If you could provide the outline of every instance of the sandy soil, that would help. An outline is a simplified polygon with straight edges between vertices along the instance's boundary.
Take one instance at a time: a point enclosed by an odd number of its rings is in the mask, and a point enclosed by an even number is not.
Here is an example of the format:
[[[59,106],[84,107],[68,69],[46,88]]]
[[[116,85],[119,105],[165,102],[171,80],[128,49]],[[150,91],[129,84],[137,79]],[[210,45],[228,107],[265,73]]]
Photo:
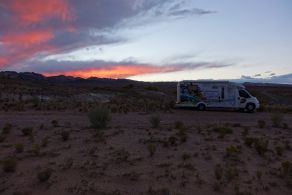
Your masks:
[[[149,120],[152,114],[137,113],[119,114],[113,114],[109,126],[102,135],[91,128],[86,113],[58,112],[0,112],[0,128],[4,127],[6,123],[12,124],[12,128],[0,145],[0,163],[3,167],[4,161],[11,156],[16,160],[17,164],[14,172],[5,172],[1,167],[0,174],[0,194],[36,195],[59,194],[169,194],[177,195],[208,194],[292,194],[291,167],[284,168],[282,162],[292,162],[292,114],[286,114],[280,127],[272,127],[271,113],[255,113],[251,114],[235,112],[199,112],[188,110],[176,110],[171,113],[160,113],[161,123],[158,128],[153,128]],[[263,142],[267,140],[268,144],[263,153],[254,145],[249,146],[245,144],[247,138],[257,138]],[[43,171],[48,169],[51,174],[45,181],[41,181],[38,177]],[[29,136],[24,136],[21,129],[29,127],[33,128],[33,134]],[[63,141],[61,135],[62,131],[70,131],[69,140]],[[221,135],[217,128],[233,130],[227,134]],[[15,144],[23,144],[23,152],[16,151]],[[258,128],[258,120],[266,121],[265,127]],[[286,122],[286,128],[281,127]],[[58,121],[53,125],[52,120]],[[182,122],[176,124],[176,120]]]

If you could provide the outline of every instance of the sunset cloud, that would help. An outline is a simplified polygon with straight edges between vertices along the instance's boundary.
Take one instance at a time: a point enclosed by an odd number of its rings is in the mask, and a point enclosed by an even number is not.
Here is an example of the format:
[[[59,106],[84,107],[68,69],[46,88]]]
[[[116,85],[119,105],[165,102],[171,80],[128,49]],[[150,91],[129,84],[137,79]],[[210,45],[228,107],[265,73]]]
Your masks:
[[[20,46],[23,46],[31,44],[36,44],[45,43],[52,39],[54,36],[53,32],[50,30],[34,30],[36,31],[24,32],[18,34],[14,34],[4,35],[4,36],[0,38],[0,42],[4,43],[5,44],[12,44]]]
[[[65,75],[86,78],[92,77],[109,78],[126,78],[132,76],[148,74],[159,73],[177,72],[180,71],[197,69],[202,68],[220,68],[229,66],[232,64],[205,63],[203,62],[193,63],[167,64],[157,66],[152,64],[146,64],[135,62],[115,62],[97,61],[99,62],[84,64],[82,70],[76,63],[71,67],[69,71],[65,70],[53,71],[39,71],[47,76]],[[59,68],[62,69],[62,63],[55,62],[56,66],[59,64]]]
[[[10,68],[14,70],[25,71],[25,70],[41,72],[47,75],[54,75],[61,74],[84,77],[88,77],[95,76],[100,77],[123,78],[134,75],[167,72],[173,72],[186,69],[197,68],[198,64],[196,66],[183,63],[159,66],[151,63],[147,64],[136,62],[128,62],[102,61],[89,62],[83,61],[70,62],[42,61],[39,56],[44,57],[76,50],[85,47],[107,44],[120,43],[127,40],[122,37],[107,34],[122,28],[130,28],[136,25],[140,22],[153,23],[164,20],[168,17],[173,18],[190,16],[191,15],[203,15],[213,13],[209,11],[197,8],[186,7],[184,1],[164,0],[86,0],[82,1],[78,0],[31,0],[27,1],[19,0],[2,0],[0,3],[0,68]]]
[[[42,22],[44,20],[55,18],[60,19],[58,20],[68,21],[73,20],[74,16],[73,17],[72,9],[70,5],[68,0],[46,0],[48,1],[32,0],[27,1],[19,0],[9,0],[7,4],[9,8],[13,13],[16,18],[20,23],[21,24],[25,25]]]

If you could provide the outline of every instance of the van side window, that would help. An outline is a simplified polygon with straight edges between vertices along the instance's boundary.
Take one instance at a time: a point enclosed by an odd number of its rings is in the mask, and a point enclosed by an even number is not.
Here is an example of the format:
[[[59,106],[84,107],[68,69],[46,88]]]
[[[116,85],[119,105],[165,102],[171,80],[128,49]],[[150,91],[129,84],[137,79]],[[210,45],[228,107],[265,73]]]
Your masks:
[[[221,90],[221,99],[224,99],[225,98],[225,94],[224,87],[222,87]]]
[[[239,90],[239,96],[242,97],[246,98],[250,98],[249,94],[245,91],[243,90]]]

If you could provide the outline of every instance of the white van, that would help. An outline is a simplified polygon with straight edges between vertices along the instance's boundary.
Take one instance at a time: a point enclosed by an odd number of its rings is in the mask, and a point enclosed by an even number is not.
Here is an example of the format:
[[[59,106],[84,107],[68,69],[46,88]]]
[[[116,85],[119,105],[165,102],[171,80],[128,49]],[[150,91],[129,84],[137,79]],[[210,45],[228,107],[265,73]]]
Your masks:
[[[200,110],[204,110],[207,108],[225,108],[243,110],[248,112],[252,112],[259,108],[260,106],[258,99],[250,94],[243,85],[227,81],[212,81],[189,80],[178,82],[177,89],[177,100],[176,107],[194,107]]]

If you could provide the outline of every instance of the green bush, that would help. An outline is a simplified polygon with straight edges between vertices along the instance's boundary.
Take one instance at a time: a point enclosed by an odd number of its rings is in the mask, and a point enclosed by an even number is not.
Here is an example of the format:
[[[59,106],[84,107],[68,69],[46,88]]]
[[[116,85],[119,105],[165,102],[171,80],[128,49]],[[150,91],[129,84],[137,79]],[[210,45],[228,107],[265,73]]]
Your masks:
[[[153,128],[158,128],[160,124],[161,120],[160,116],[158,115],[154,115],[150,117],[150,122]]]
[[[107,107],[103,105],[100,105],[96,107],[89,112],[88,115],[89,120],[93,128],[97,129],[101,129],[106,128],[111,119],[110,115],[110,111]]]
[[[17,164],[17,163],[16,159],[12,158],[9,158],[3,161],[3,163],[2,168],[4,172],[15,172]]]

